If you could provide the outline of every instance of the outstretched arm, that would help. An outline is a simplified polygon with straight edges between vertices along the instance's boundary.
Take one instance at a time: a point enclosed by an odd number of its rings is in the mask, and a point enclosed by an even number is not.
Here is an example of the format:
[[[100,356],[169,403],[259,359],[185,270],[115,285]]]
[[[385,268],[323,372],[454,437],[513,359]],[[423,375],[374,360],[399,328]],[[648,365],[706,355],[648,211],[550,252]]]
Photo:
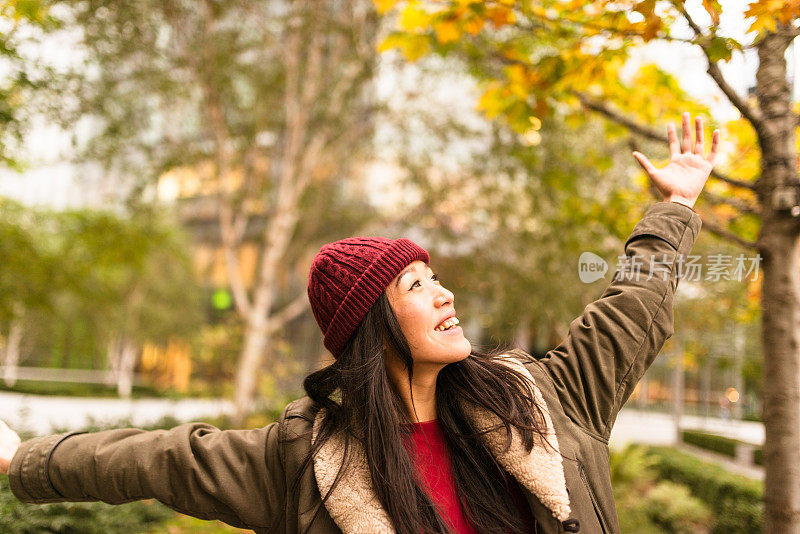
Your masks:
[[[284,475],[278,451],[278,422],[261,429],[222,431],[205,423],[188,423],[169,430],[145,431],[138,429],[121,429],[100,432],[54,435],[22,442],[7,468],[13,493],[24,502],[101,501],[111,504],[119,504],[135,500],[153,498],[182,513],[205,519],[218,519],[235,526],[247,528],[266,528],[281,514],[285,493]],[[1,453],[0,464],[9,457]]]
[[[625,242],[625,254],[630,268],[618,271],[600,298],[586,307],[582,315],[571,322],[567,338],[540,361],[552,376],[565,413],[582,428],[602,440],[607,440],[618,412],[630,396],[641,377],[674,331],[673,302],[681,263],[690,252],[701,227],[701,219],[692,209],[709,175],[718,149],[719,133],[714,132],[711,152],[707,158],[703,157],[702,119],[696,121],[697,141],[692,145],[689,113],[683,115],[683,140],[679,145],[673,124],[668,126],[671,154],[669,166],[657,170],[643,154],[633,153],[664,197],[664,201],[651,205]]]

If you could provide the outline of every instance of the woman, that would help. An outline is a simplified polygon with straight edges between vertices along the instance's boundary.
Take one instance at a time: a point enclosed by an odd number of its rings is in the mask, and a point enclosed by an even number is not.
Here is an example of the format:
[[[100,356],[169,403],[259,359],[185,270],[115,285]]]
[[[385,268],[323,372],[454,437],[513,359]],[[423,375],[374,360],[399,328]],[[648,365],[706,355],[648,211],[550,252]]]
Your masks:
[[[288,405],[277,422],[262,429],[223,431],[202,423],[188,423],[167,431],[113,430],[91,434],[74,433],[37,438],[23,443],[5,424],[0,431],[0,471],[8,473],[14,495],[26,502],[101,500],[112,504],[153,497],[181,512],[263,532],[309,533],[528,532],[619,532],[610,479],[608,440],[616,415],[673,330],[672,303],[681,257],[689,253],[702,224],[693,207],[711,170],[720,137],[715,130],[710,155],[704,159],[702,119],[696,119],[696,142],[692,143],[689,113],[683,115],[683,137],[680,145],[673,125],[667,126],[672,159],[666,169],[656,169],[642,153],[633,153],[665,199],[649,208],[626,242],[625,253],[642,267],[637,276],[616,276],[602,296],[570,324],[568,338],[539,361],[519,351],[488,353],[473,349],[458,325],[453,296],[430,271],[428,253],[411,241],[356,237],[325,245],[314,259],[309,278],[309,301],[335,363],[305,378],[307,396]]]

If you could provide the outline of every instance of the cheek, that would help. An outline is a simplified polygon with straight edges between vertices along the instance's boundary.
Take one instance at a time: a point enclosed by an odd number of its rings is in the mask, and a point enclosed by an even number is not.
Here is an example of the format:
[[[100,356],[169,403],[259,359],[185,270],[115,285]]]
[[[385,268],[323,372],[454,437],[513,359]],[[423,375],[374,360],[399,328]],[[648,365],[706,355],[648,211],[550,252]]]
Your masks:
[[[413,306],[400,306],[394,311],[400,325],[402,331],[409,343],[413,345],[415,340],[422,338],[426,335],[426,322],[418,310]]]

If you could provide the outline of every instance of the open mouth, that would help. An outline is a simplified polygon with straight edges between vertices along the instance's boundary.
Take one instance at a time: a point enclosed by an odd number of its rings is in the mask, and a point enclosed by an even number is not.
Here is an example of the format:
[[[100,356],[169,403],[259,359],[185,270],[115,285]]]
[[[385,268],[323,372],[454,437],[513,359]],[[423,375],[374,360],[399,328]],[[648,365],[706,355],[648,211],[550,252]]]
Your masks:
[[[438,325],[435,329],[437,331],[446,331],[454,329],[459,325],[459,321],[456,317],[452,317],[447,319]]]

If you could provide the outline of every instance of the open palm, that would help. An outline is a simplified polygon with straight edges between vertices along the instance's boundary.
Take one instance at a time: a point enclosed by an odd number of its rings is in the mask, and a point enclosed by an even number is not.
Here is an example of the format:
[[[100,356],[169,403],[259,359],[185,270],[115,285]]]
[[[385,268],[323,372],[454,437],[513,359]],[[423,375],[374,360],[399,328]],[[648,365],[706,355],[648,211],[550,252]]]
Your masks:
[[[687,112],[682,115],[682,140],[679,144],[674,124],[669,123],[667,128],[670,150],[670,162],[665,168],[657,169],[648,158],[639,152],[633,152],[634,156],[646,172],[665,200],[674,200],[692,206],[699,196],[712,170],[714,160],[717,156],[719,143],[719,129],[713,132],[711,149],[708,157],[704,157],[704,134],[702,118],[697,117],[695,121],[696,140],[692,143],[690,114]]]

